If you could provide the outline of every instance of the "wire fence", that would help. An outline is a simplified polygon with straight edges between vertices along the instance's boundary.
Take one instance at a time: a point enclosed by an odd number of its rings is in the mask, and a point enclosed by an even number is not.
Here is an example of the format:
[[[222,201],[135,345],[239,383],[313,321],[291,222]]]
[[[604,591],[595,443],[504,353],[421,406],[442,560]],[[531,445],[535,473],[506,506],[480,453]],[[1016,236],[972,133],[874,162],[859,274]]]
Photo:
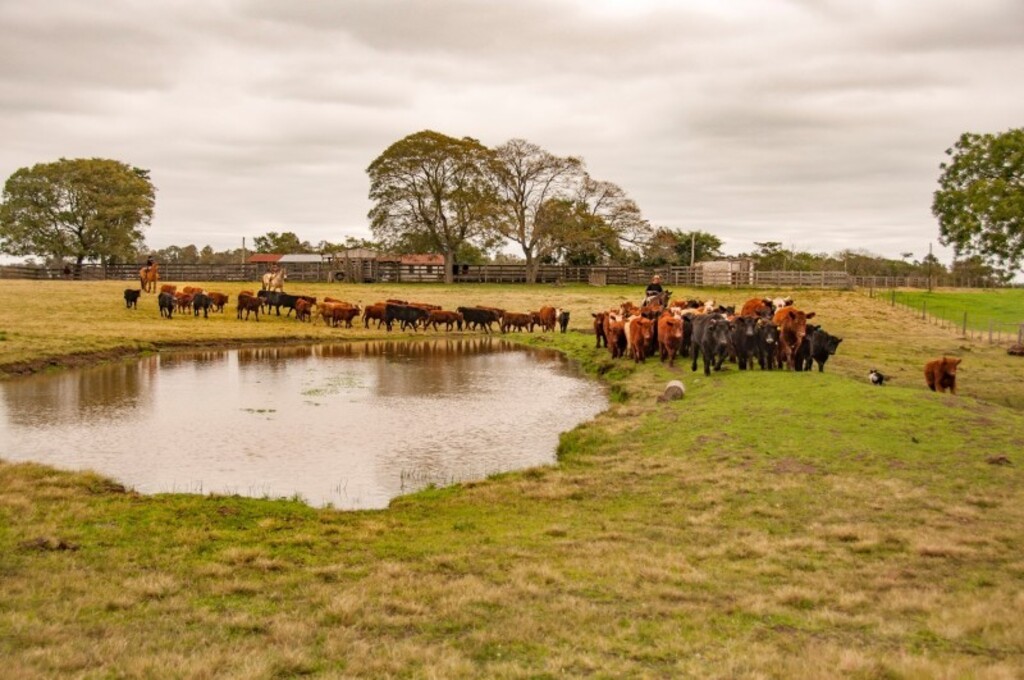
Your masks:
[[[990,343],[1002,343],[1013,342],[1019,345],[1024,345],[1024,319],[1016,321],[996,318],[982,311],[971,310],[958,303],[922,299],[893,290],[868,289],[869,297],[885,299],[892,307],[902,309],[911,313],[918,318],[939,327],[953,331],[968,339],[986,341]]]

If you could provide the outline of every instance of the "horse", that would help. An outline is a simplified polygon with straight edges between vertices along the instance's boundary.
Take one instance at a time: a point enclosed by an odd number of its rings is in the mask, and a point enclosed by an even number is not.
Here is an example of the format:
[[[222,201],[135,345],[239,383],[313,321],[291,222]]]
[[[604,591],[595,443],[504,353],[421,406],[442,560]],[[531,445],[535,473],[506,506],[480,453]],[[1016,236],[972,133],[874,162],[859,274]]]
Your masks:
[[[140,285],[143,291],[155,293],[157,289],[157,281],[159,280],[158,263],[144,267],[139,270]]]
[[[287,276],[286,268],[282,268],[275,272],[266,272],[262,278],[262,290],[275,290],[283,292],[283,283]]]
[[[646,296],[640,308],[654,306],[666,308],[672,293],[666,290],[659,293],[653,293]]]

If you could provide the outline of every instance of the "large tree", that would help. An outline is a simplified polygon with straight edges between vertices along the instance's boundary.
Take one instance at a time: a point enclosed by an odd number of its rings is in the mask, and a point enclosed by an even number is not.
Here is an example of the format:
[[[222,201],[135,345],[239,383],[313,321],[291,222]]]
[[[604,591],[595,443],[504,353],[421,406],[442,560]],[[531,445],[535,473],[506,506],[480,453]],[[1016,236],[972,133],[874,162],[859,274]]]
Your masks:
[[[583,178],[582,162],[577,158],[556,156],[525,140],[513,139],[496,148],[490,168],[491,177],[499,196],[499,216],[496,227],[501,236],[515,243],[521,248],[526,266],[526,282],[536,283],[537,271],[541,260],[550,256],[559,246],[562,235],[557,228],[563,222],[544,218],[542,208],[552,206],[552,201],[570,197]]]
[[[951,160],[941,165],[940,188],[934,195],[932,210],[940,222],[940,242],[944,245],[952,245],[958,254],[979,254],[990,262],[1008,269],[1019,269],[1024,259],[1024,128],[1016,128],[1000,134],[965,133],[947,153]]]
[[[367,169],[370,180],[369,199],[375,203],[369,214],[373,236],[389,247],[412,242],[424,245],[442,254],[445,260],[445,282],[452,283],[454,258],[464,244],[483,239],[493,232],[497,206],[497,197],[486,175],[493,154],[478,141],[468,137],[457,139],[428,130],[409,135],[388,147]]]
[[[106,263],[134,258],[142,244],[144,227],[151,223],[155,202],[155,189],[149,178],[149,171],[109,159],[63,159],[19,169],[5,183],[0,211],[0,253],[74,259],[77,273],[86,259],[102,261]]]

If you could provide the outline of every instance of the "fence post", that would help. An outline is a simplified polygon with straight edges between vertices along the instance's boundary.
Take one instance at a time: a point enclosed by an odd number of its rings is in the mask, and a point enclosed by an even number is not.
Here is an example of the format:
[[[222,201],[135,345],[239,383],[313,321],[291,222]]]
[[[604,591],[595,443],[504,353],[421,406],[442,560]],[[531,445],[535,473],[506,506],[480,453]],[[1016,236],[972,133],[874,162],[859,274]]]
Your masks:
[[[927,301],[923,301],[922,304],[922,319],[927,321]]]
[[[963,335],[966,336],[967,334],[967,321],[968,313],[969,312],[965,311],[963,317]]]
[[[1018,333],[1018,337],[1017,344],[1019,345],[1024,344],[1024,323],[1019,325]]]

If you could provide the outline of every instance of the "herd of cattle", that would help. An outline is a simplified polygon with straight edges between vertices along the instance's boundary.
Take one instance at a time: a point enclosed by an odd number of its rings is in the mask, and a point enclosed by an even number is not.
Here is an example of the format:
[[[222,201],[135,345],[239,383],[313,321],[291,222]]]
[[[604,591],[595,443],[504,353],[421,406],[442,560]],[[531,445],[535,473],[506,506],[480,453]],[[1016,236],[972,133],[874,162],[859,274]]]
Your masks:
[[[279,317],[283,307],[287,318],[294,312],[296,320],[324,323],[335,328],[343,323],[350,329],[354,319],[362,317],[365,329],[375,320],[377,329],[383,325],[390,332],[397,321],[401,330],[434,328],[481,330],[486,333],[492,332],[495,326],[503,332],[516,331],[533,331],[538,327],[548,332],[559,328],[566,333],[569,321],[569,311],[547,306],[532,312],[513,312],[493,307],[460,307],[456,310],[445,310],[441,306],[427,303],[390,299],[361,308],[356,304],[330,297],[319,300],[314,296],[289,294],[275,290],[241,291],[237,298],[237,319],[259,321],[260,312],[266,314],[273,310]],[[208,316],[210,311],[223,312],[230,296],[217,292],[208,292],[198,287],[184,286],[180,292],[175,285],[164,284],[156,298],[161,317],[172,318],[175,312]],[[124,297],[127,308],[136,308],[142,290],[125,289]]]
[[[727,358],[736,362],[741,370],[753,367],[755,361],[763,371],[786,367],[795,371],[810,370],[816,361],[820,372],[843,340],[808,322],[816,313],[798,310],[790,298],[755,298],[747,301],[738,313],[713,301],[685,300],[670,301],[671,293],[666,292],[648,297],[640,307],[627,301],[617,308],[592,314],[597,347],[607,347],[613,358],[628,357],[639,363],[656,353],[672,367],[677,356],[689,355],[694,372],[701,357],[705,375],[720,369]],[[237,297],[237,319],[258,321],[260,313],[293,314],[297,320],[351,328],[355,319],[361,318],[366,329],[373,322],[390,332],[396,322],[401,330],[424,328],[493,331],[495,326],[502,332],[567,329],[570,312],[549,305],[532,312],[514,312],[494,307],[476,306],[445,310],[439,305],[390,299],[364,307],[334,298],[287,294],[276,290],[242,291]],[[211,311],[223,313],[230,296],[187,285],[179,292],[175,285],[164,284],[156,298],[161,317],[171,318],[175,312],[207,317]],[[125,289],[124,298],[128,308],[136,307],[141,290]]]
[[[614,359],[625,356],[640,362],[655,354],[673,366],[676,356],[688,354],[695,372],[701,357],[705,376],[713,370],[720,370],[726,358],[735,360],[741,370],[753,367],[754,360],[763,371],[785,367],[796,371],[810,370],[816,361],[820,372],[830,356],[835,354],[841,339],[830,334],[818,326],[806,323],[816,315],[796,309],[791,298],[755,298],[747,301],[737,314],[734,307],[725,307],[712,301],[686,300],[669,301],[670,292],[649,296],[640,307],[629,302],[623,303],[619,308],[592,314],[597,347],[606,347]]]

